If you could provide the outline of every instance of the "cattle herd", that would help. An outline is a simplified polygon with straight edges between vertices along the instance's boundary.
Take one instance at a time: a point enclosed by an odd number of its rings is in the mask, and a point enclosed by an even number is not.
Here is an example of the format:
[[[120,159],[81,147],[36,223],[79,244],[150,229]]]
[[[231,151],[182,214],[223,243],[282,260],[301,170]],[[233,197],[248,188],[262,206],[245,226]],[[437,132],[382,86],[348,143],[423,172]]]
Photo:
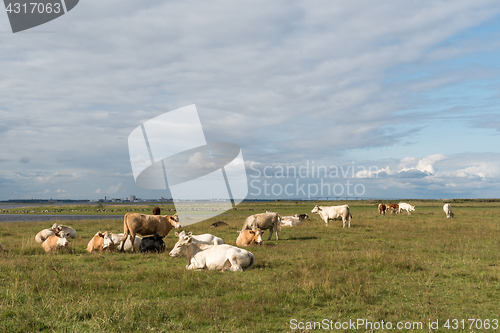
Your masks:
[[[222,238],[210,234],[194,235],[190,232],[183,231],[174,233],[178,240],[174,247],[168,254],[172,257],[187,257],[187,270],[200,269],[241,271],[249,269],[255,264],[255,256],[249,251],[238,247],[263,244],[262,235],[265,230],[269,230],[269,241],[275,232],[278,241],[280,227],[291,227],[300,225],[310,217],[306,214],[299,214],[281,217],[278,213],[268,211],[264,213],[256,214],[247,217],[236,241],[236,246],[226,244]],[[88,243],[86,250],[90,253],[119,250],[119,251],[162,252],[166,249],[163,239],[172,229],[181,227],[177,214],[171,216],[167,215],[160,215],[160,208],[154,207],[152,215],[148,215],[136,213],[127,213],[124,217],[124,234],[118,234],[97,232]],[[50,229],[45,229],[36,234],[35,241],[39,243],[46,252],[56,251],[68,247],[68,238],[75,238],[77,234],[75,229],[55,223]],[[352,216],[348,205],[334,206],[316,206],[310,211],[319,215],[324,222],[328,225],[329,220],[342,220],[344,228],[350,226]],[[397,204],[378,204],[379,214],[384,215],[388,210],[393,214],[397,214],[406,209],[408,214],[416,208],[409,204],[401,202]],[[448,219],[454,217],[450,204],[444,204],[443,209]],[[214,222],[210,227],[228,226],[226,222]],[[140,237],[136,234],[149,237]]]

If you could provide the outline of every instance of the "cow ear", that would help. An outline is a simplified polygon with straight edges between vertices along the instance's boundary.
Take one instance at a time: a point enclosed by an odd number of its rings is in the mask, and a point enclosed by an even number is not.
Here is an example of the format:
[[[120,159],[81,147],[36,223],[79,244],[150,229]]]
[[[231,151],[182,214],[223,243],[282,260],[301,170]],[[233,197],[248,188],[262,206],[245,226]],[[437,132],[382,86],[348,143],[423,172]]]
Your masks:
[[[96,236],[102,237],[103,236],[102,231],[101,233],[100,231],[96,233]]]
[[[249,233],[255,235],[255,231],[254,230],[250,230]]]
[[[179,235],[179,233],[177,232],[175,232],[175,236],[178,237]]]
[[[189,237],[187,240],[187,242],[188,244],[192,242],[193,238],[192,240],[192,237]]]
[[[68,231],[66,234],[66,236],[67,238],[70,234]]]
[[[192,232],[190,232],[186,234],[189,236],[192,236]]]

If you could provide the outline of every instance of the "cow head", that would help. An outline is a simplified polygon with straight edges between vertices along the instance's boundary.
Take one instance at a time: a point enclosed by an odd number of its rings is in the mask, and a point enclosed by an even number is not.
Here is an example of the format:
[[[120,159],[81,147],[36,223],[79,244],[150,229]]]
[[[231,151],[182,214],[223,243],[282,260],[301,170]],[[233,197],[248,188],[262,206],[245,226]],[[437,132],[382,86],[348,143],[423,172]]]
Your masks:
[[[318,205],[316,205],[311,212],[312,213],[317,213],[322,210],[321,209]]]
[[[54,235],[58,237],[58,239],[56,245],[58,249],[61,248],[66,248],[68,245],[67,237],[69,236],[69,233],[56,232]]]
[[[113,251],[114,249],[114,242],[113,242],[111,234],[109,232],[101,233],[100,231],[95,235],[103,238],[103,247],[102,245],[103,250],[108,250]]]
[[[181,236],[182,232],[181,233],[181,234],[176,233],[179,237],[179,239],[172,250],[171,250],[169,254],[172,258],[173,257],[185,256],[186,251],[189,244],[191,244],[193,239],[192,238],[191,233],[184,235]]]
[[[301,220],[310,220],[309,216],[306,214],[295,214],[294,217],[298,217]]]
[[[251,233],[254,237],[254,242],[259,245],[261,245],[263,241],[261,235],[262,237],[263,232],[258,228],[255,230],[250,230],[250,235]]]
[[[178,214],[177,213],[172,216],[166,216],[166,218],[168,218],[171,225],[175,228],[179,228],[181,227],[181,223],[180,225]]]

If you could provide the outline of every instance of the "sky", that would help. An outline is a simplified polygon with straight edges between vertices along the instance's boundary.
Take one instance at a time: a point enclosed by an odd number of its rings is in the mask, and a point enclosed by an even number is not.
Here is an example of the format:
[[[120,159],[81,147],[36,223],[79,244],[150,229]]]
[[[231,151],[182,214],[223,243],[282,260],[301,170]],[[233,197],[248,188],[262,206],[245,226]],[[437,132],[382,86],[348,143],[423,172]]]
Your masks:
[[[87,199],[140,197],[150,199],[171,196],[168,190],[143,189],[136,184],[129,155],[128,138],[132,131],[148,120],[187,105],[196,105],[206,142],[229,142],[239,145],[246,169],[249,199],[310,199],[342,197],[404,199],[499,198],[500,194],[500,2],[492,0],[466,1],[316,1],[181,1],[84,0],[65,15],[37,27],[13,34],[6,13],[0,15],[0,199]]]

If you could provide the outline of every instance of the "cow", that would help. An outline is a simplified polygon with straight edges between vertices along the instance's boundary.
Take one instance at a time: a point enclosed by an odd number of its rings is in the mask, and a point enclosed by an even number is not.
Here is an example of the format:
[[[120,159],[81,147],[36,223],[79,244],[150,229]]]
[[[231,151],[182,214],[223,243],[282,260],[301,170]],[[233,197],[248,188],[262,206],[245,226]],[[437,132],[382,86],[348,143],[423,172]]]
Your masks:
[[[111,237],[115,246],[115,249],[120,249],[122,244],[121,241],[123,238],[123,234],[117,234],[111,233]],[[136,235],[135,237],[134,244],[133,246],[135,250],[139,250],[142,239],[142,238]],[[132,249],[132,245],[130,239],[128,238],[125,243],[124,248],[125,251],[131,251]]]
[[[55,234],[50,236],[42,243],[42,248],[46,251],[44,252],[49,252],[58,250],[62,248],[67,248],[68,244],[67,237],[69,237],[69,233],[57,232]]]
[[[152,211],[152,215],[161,215],[161,209],[158,207],[154,207]]]
[[[130,233],[131,239],[135,239],[136,233],[144,236],[156,234],[163,238],[169,233],[172,228],[180,228],[181,226],[178,220],[178,215],[176,214],[172,216],[164,215],[166,216],[156,215],[147,215],[136,213],[127,213],[124,217],[124,236],[122,240],[122,245],[119,251],[123,251],[125,241]],[[136,249],[132,248],[132,252]]]
[[[405,209],[410,216],[410,211],[415,211],[415,207],[411,205],[406,203],[400,202],[398,205],[398,213],[401,213],[401,210]]]
[[[292,227],[293,226],[297,226],[302,224],[304,220],[310,220],[307,214],[296,214],[292,216],[285,216],[281,218],[281,226],[288,226]]]
[[[443,209],[446,214],[447,218],[453,218],[454,216],[454,212],[453,214],[451,204],[444,204]]]
[[[76,230],[68,226],[60,225],[59,225],[56,223],[54,223],[52,227],[52,229],[56,230],[59,228],[60,228],[59,230],[64,233],[69,233],[69,237],[72,238],[76,238],[77,234]]]
[[[265,230],[270,229],[270,233],[268,238],[268,242],[271,238],[274,231],[276,234],[276,240],[279,240],[279,232],[278,228],[281,224],[281,217],[279,214],[271,212],[265,213],[255,214],[248,217],[246,219],[243,226],[242,231],[247,230],[255,230],[258,228]]]
[[[342,219],[343,224],[343,228],[345,228],[347,223],[350,229],[350,223],[352,216],[348,205],[334,206],[320,206],[316,205],[310,213],[315,213],[319,214],[326,224],[327,226],[329,219],[335,220],[336,219]]]
[[[238,246],[243,246],[256,245],[254,244],[261,245],[262,243],[262,232],[259,228],[255,230],[249,230],[239,231],[239,236],[237,237],[236,244]]]
[[[191,232],[187,233],[184,230],[179,233],[175,232],[175,236],[179,237],[179,239],[183,238],[186,236],[192,236],[194,242],[198,244],[216,245],[221,244],[225,244],[224,240],[221,238],[210,234],[192,235],[192,233]]]
[[[214,223],[210,225],[210,228],[218,227],[223,226],[228,226],[228,224],[222,221],[217,221],[219,222],[214,222]]]
[[[111,234],[107,231],[103,233],[99,231],[93,237],[89,242],[87,246],[87,251],[90,253],[106,251],[113,251],[115,247],[114,248],[114,243],[112,239]]]
[[[379,204],[378,206],[378,210],[380,215],[385,215],[386,210],[388,209],[386,205],[384,204]]]
[[[44,229],[36,234],[35,239],[35,241],[41,244],[42,243],[49,237],[55,234],[57,230],[53,229]]]
[[[254,255],[249,251],[233,246],[227,244],[215,245],[194,244],[192,236],[186,235],[177,242],[169,254],[172,257],[186,256],[187,262],[186,269],[191,270],[199,269],[240,271],[248,270],[254,265],[255,259]]]
[[[162,238],[158,234],[154,234],[153,236],[148,237],[144,237],[141,242],[139,250],[141,251],[139,252],[163,252],[165,249],[165,244]]]
[[[391,209],[391,213],[396,213],[396,215],[399,211],[399,205],[397,204],[388,204],[387,206],[387,210]]]

